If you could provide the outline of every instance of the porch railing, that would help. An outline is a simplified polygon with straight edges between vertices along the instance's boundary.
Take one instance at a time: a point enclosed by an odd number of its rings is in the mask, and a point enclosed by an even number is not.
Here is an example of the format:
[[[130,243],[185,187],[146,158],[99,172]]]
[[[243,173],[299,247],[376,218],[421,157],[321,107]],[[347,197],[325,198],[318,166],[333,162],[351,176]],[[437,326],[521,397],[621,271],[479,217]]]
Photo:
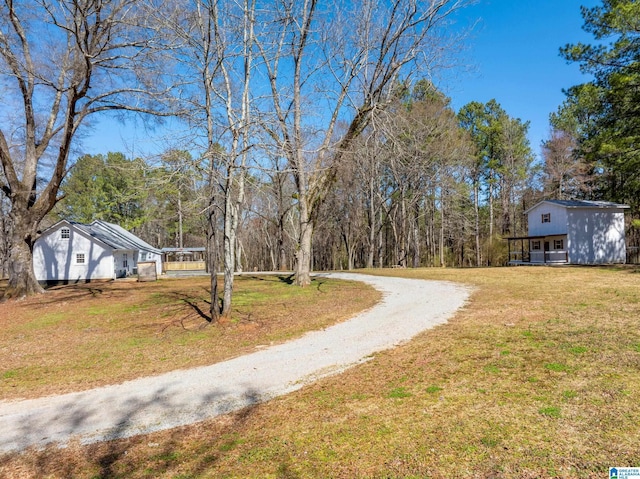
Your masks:
[[[177,262],[163,262],[163,267],[164,271],[203,271],[206,269],[204,261],[179,261]]]

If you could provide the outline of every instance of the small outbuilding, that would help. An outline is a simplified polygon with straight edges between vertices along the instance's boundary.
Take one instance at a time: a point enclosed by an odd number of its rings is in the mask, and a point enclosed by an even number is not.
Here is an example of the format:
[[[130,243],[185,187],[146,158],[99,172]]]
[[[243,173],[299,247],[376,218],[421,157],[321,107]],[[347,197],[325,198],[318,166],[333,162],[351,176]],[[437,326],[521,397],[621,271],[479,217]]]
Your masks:
[[[624,212],[629,206],[610,202],[594,201],[545,200],[524,212],[528,217],[528,236],[507,238],[509,246],[509,264],[540,264],[557,263],[590,265],[626,263],[625,225]]]
[[[160,251],[118,225],[102,221],[94,221],[90,225],[62,220],[43,232],[34,245],[33,254],[33,262],[35,277],[42,283],[69,283],[122,278],[138,274],[138,263],[152,263],[158,277],[162,272],[162,255]]]

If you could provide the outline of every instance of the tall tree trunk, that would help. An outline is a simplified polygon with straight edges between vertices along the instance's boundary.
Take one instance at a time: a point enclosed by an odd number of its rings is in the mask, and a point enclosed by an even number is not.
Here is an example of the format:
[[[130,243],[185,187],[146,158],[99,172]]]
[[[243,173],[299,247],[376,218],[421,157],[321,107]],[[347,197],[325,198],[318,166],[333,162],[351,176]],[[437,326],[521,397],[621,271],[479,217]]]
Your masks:
[[[441,206],[440,231],[439,235],[440,237],[439,241],[440,245],[439,257],[440,261],[440,267],[445,267],[444,242],[445,210],[444,202],[443,193],[441,193],[441,199],[440,204]]]
[[[479,186],[477,181],[474,181],[474,217],[475,225],[474,229],[476,256],[476,265],[477,267],[481,266],[482,259],[481,255],[480,236],[480,226],[479,203]]]
[[[489,182],[488,198],[489,214],[489,241],[491,245],[493,239],[494,225],[494,200],[493,196],[494,188],[493,181],[492,179],[493,175],[490,175]]]
[[[231,318],[231,310],[233,290],[236,259],[236,253],[237,231],[241,204],[244,200],[244,167],[239,168],[238,188],[237,197],[233,199],[233,185],[235,182],[235,168],[229,168],[226,186],[224,222],[224,284],[223,301],[221,315],[225,318]]]
[[[347,269],[350,271],[354,269],[354,246],[350,240],[350,236],[347,232],[343,231],[342,236],[347,256]]]
[[[381,206],[379,209],[379,221],[378,240],[377,244],[378,258],[378,267],[383,269],[384,265],[384,258],[383,239],[384,241],[383,234],[383,209]]]
[[[277,240],[278,256],[278,262],[277,269],[280,271],[286,271],[288,266],[287,257],[286,251],[284,243],[284,220],[280,220],[278,224],[278,236]]]
[[[511,219],[511,212],[512,208],[511,199],[512,196],[511,191],[511,186],[507,184],[507,180],[503,180],[501,187],[501,210],[502,219],[501,232],[502,236],[510,234],[512,230]]]
[[[399,255],[399,260],[398,264],[403,267],[403,268],[407,266],[407,219],[406,202],[404,188],[401,192],[400,225],[400,239],[398,243],[400,248]]]
[[[414,251],[413,260],[413,267],[417,269],[420,265],[420,235],[419,226],[420,210],[420,206],[418,202],[416,202],[414,207],[415,211],[414,221],[413,228],[413,253]]]
[[[295,284],[299,286],[307,286],[311,284],[311,259],[313,231],[313,224],[309,212],[306,195],[302,194],[299,198],[299,229],[300,227],[298,248],[296,252]]]
[[[11,239],[10,236],[12,231],[10,218],[9,219],[4,207],[4,198],[0,197],[0,272],[0,276],[4,278],[8,277],[8,267],[9,263],[8,259]]]
[[[372,175],[369,180],[369,212],[368,217],[369,225],[369,242],[368,249],[367,268],[373,268],[374,265],[376,233],[376,219],[375,202],[374,179]]]
[[[228,191],[225,195],[224,229],[223,238],[223,265],[224,277],[223,296],[221,316],[225,318],[230,318],[231,314],[231,309],[233,288],[235,267],[235,230],[234,226],[235,216],[231,195]],[[228,183],[227,188],[232,188]]]
[[[285,226],[286,214],[284,202],[283,181],[282,177],[280,174],[277,181],[279,182],[277,191],[278,197],[278,211],[277,234],[278,261],[277,268],[280,271],[284,271],[288,269],[288,262],[287,253],[285,247]]]
[[[209,309],[211,322],[214,323],[219,320],[220,312],[218,294],[218,281],[217,274],[218,270],[216,234],[217,228],[216,207],[213,193],[211,193],[207,213],[207,220],[206,224],[207,230],[207,242],[206,246],[207,264],[207,270],[210,276],[210,307]],[[210,189],[213,191],[213,184]]]
[[[33,267],[33,247],[37,233],[35,229],[39,223],[40,219],[35,219],[24,209],[14,203],[11,213],[12,231],[8,255],[8,263],[9,281],[3,299],[22,297],[43,292],[44,290],[37,281]]]
[[[178,217],[179,221],[178,242],[178,247],[182,250],[184,245],[183,242],[183,214],[181,197],[181,193],[178,188]],[[180,254],[180,260],[183,261],[182,251]]]

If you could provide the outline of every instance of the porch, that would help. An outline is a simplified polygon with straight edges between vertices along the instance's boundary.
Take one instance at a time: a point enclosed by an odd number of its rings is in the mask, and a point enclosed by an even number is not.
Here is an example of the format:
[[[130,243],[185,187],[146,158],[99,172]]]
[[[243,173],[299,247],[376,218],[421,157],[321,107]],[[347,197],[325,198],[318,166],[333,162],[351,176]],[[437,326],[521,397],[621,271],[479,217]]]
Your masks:
[[[512,237],[506,238],[508,242],[508,265],[534,264],[565,264],[569,263],[569,258],[567,248],[567,235],[548,235],[546,236],[532,236]]]
[[[163,258],[163,273],[173,272],[200,271],[206,271],[205,255],[206,251],[204,247],[169,248],[162,248]]]

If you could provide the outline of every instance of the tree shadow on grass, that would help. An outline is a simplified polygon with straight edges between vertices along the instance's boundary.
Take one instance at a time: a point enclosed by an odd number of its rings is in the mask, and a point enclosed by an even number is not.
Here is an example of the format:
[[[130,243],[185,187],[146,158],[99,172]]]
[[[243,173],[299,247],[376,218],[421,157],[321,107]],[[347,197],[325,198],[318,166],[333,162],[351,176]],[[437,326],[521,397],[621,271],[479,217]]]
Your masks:
[[[19,302],[20,306],[35,308],[47,309],[53,305],[59,305],[63,303],[81,303],[92,298],[98,298],[107,299],[114,302],[127,297],[131,294],[131,288],[130,284],[123,283],[119,284],[108,282],[77,283],[65,285],[61,285],[49,288],[42,294],[29,297]]]
[[[188,295],[183,293],[174,292],[167,295],[170,297],[179,301],[186,306],[199,317],[211,324],[212,319],[208,310],[209,310],[212,301],[202,298],[197,298],[192,295]],[[200,305],[200,303],[204,303],[208,307],[206,312]]]
[[[246,279],[250,279],[258,281],[275,282],[281,282],[290,285],[294,283],[295,278],[295,274],[273,274],[257,275],[243,274],[242,278]]]
[[[291,285],[293,284],[295,279],[295,275],[293,274],[289,274],[291,275],[278,275],[277,277],[280,281],[285,283],[289,285]]]

